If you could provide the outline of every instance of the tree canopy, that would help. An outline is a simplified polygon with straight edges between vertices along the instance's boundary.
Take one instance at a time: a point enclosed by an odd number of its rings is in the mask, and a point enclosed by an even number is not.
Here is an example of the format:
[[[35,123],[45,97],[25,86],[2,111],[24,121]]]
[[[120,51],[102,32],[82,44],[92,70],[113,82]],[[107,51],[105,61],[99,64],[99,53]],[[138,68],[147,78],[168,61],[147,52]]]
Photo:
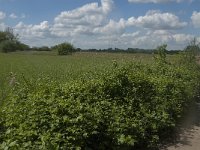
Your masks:
[[[24,44],[20,42],[18,38],[18,34],[15,34],[12,28],[8,27],[5,31],[0,31],[0,52],[5,52],[3,53],[11,52],[19,50],[21,50],[19,51],[29,49],[29,46]]]
[[[60,44],[59,44],[55,46],[54,47],[53,49],[57,50],[59,56],[60,55],[67,55],[71,54],[76,51],[76,50],[72,44],[70,43],[65,42]]]

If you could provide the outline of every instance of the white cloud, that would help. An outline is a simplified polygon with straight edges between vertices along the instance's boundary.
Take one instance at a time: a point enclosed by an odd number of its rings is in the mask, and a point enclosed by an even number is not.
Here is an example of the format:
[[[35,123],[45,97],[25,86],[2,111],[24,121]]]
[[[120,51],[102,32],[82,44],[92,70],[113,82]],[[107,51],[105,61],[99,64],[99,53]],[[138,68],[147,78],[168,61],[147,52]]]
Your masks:
[[[27,25],[22,22],[19,22],[14,28],[16,32],[20,34],[21,37],[26,38],[31,38],[36,37],[40,38],[44,37],[48,32],[49,34],[49,26],[48,21],[44,21],[39,24],[37,25]]]
[[[134,3],[161,3],[174,2],[179,3],[185,0],[128,0],[129,2]],[[190,0],[189,0],[187,1],[192,1]]]
[[[194,37],[189,34],[185,34],[181,33],[177,34],[175,30],[183,28],[187,26],[187,22],[180,21],[179,17],[172,13],[168,12],[162,12],[158,10],[151,10],[142,16],[134,17],[134,16],[127,19],[123,18],[116,20],[109,18],[109,14],[112,10],[114,4],[113,1],[115,0],[101,0],[100,4],[96,2],[87,4],[75,9],[68,11],[64,11],[57,15],[54,19],[53,23],[51,24],[47,21],[43,21],[38,24],[27,24],[20,22],[14,27],[15,33],[19,33],[22,41],[32,46],[35,45],[39,46],[46,45],[54,45],[65,41],[72,42],[75,46],[83,48],[104,48],[111,47],[126,48],[130,47],[147,48],[156,48],[160,44],[165,43],[169,45],[173,49],[184,48],[187,43]],[[193,20],[198,20],[199,17],[196,17],[197,12],[194,12],[193,15],[197,19],[190,18]],[[0,22],[0,29],[6,26]],[[18,19],[22,19],[22,16],[18,15]],[[147,3],[147,0],[142,1]],[[160,2],[155,0],[155,3]],[[167,3],[167,0],[162,1]],[[193,23],[199,21],[193,21]]]
[[[35,25],[31,24],[28,25],[22,22],[19,22],[14,28],[15,33],[18,33],[19,35],[20,41],[27,44],[31,46],[40,46],[56,44],[53,42],[57,39],[52,38],[49,29],[50,29],[50,25],[49,25],[48,21],[43,21],[40,23]]]
[[[174,31],[160,30],[151,31],[153,30],[137,30],[139,31],[131,32],[126,32],[120,35],[120,34],[116,36],[116,34],[104,34],[100,36],[90,37],[92,38],[87,38],[87,40],[80,40],[79,38],[79,42],[76,42],[84,48],[86,47],[103,48],[111,47],[116,48],[114,47],[122,48],[124,49],[129,47],[140,48],[146,48],[151,49],[155,48],[159,45],[166,44],[168,45],[168,49],[182,49],[194,38],[193,35],[189,34],[178,34]]]
[[[1,31],[5,30],[6,26],[4,23],[0,23],[0,31]]]
[[[200,12],[198,12],[194,11],[191,17],[192,23],[193,24],[195,28],[200,28]]]
[[[5,13],[0,11],[0,20],[3,20],[6,16],[6,14]]]
[[[165,30],[172,29],[179,29],[184,27],[188,25],[187,24],[186,22],[181,22],[177,16],[171,13],[161,13],[160,11],[150,10],[152,11],[148,11],[145,16],[139,16],[138,18],[132,17],[128,19],[127,24],[129,26],[135,26],[142,27],[146,28],[159,30],[162,29],[167,29]]]
[[[113,0],[101,0],[102,7],[101,8],[102,10],[105,14],[109,13],[112,9],[114,3]]]
[[[101,0],[101,5],[100,7],[98,3],[93,3],[87,4],[79,8],[69,11],[65,11],[60,13],[54,20],[54,24],[51,30],[51,33],[57,36],[73,36],[73,35],[82,33],[87,34],[93,34],[93,29],[102,25],[105,20],[107,15],[111,10],[113,6],[113,1],[111,0]]]
[[[98,5],[98,3],[91,3],[70,11],[61,12],[54,20],[54,23],[50,30],[52,35],[59,37],[72,37],[94,35],[98,38],[98,36],[108,36],[112,35],[116,36],[124,34],[127,28],[132,27],[137,27],[150,29],[155,30],[166,29],[164,30],[179,29],[184,27],[188,24],[185,22],[181,22],[177,16],[171,13],[162,13],[157,10],[152,10],[147,12],[145,16],[140,16],[137,18],[132,17],[127,20],[122,18],[118,21],[110,19],[108,23],[107,14],[112,9],[113,1],[106,0],[102,1],[101,6]]]
[[[12,19],[18,19],[16,18],[21,19],[27,18],[26,17],[26,15],[25,14],[17,15],[14,13],[12,13],[8,16]]]
[[[183,43],[188,44],[193,38],[194,40],[194,36],[189,34],[177,34],[173,35],[174,40],[178,43]]]
[[[20,18],[22,19],[26,18],[26,15],[25,14],[21,14]]]
[[[13,19],[15,19],[19,17],[15,14],[13,13],[8,16]]]
[[[0,31],[5,30],[6,26],[4,22],[2,22],[3,20],[6,16],[6,14],[5,13],[0,11]]]
[[[121,39],[122,41],[127,42],[124,46],[128,45],[132,47],[147,48],[155,48],[159,45],[164,44],[168,44],[168,48],[171,49],[183,49],[194,37],[193,35],[189,34],[177,34],[177,33],[164,30],[161,30],[151,31],[150,30],[146,32],[136,32],[132,33],[133,36],[123,36],[122,34]],[[127,35],[131,35],[132,34],[130,33]]]
[[[151,31],[146,35],[150,36],[150,35],[156,38],[157,37],[159,38],[161,43],[176,42],[178,44],[186,44],[194,38],[194,36],[190,34],[177,33],[171,32],[164,30],[159,30],[155,31]]]
[[[135,31],[137,32],[129,33],[124,33],[120,36],[123,38],[133,38],[139,35],[140,33],[140,31]]]
[[[104,34],[108,35],[106,34],[112,34],[116,35],[117,34],[123,34],[126,27],[126,24],[124,19],[120,19],[120,20],[121,21],[117,22],[113,20],[110,20],[109,23],[104,26],[95,28],[94,31],[94,33],[99,33]]]

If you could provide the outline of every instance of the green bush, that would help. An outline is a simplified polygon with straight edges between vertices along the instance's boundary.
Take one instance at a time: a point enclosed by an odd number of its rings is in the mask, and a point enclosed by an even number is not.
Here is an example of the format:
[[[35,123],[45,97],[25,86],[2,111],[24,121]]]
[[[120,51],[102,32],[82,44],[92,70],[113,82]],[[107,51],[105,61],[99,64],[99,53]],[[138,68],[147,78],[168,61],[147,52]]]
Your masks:
[[[81,79],[62,85],[58,85],[50,80],[39,80],[36,82],[26,82],[18,84],[13,88],[13,92],[5,102],[1,110],[0,118],[1,130],[2,133],[0,137],[1,145],[1,149],[96,149],[137,149],[144,148],[148,149],[156,148],[160,140],[164,137],[168,136],[169,131],[173,131],[177,120],[181,115],[184,110],[192,100],[199,82],[199,73],[194,70],[192,71],[185,66],[172,65],[160,63],[152,65],[132,64],[121,67],[114,66],[112,70],[102,74],[96,79],[87,80]]]
[[[20,51],[28,50],[29,48],[30,47],[26,45],[19,42],[13,41],[4,41],[0,43],[0,51],[5,53],[17,51],[19,50]]]
[[[75,49],[73,45],[69,43],[65,43],[67,42],[63,43],[62,43],[55,46],[54,49],[56,49],[58,53],[58,55],[68,55],[73,53],[74,51],[75,53]]]
[[[25,51],[30,50],[30,47],[27,45],[20,42],[17,42],[16,45],[16,51]]]
[[[10,52],[16,51],[17,46],[16,42],[12,41],[7,41],[9,40],[5,41],[4,41],[0,43],[0,51],[5,53]]]
[[[18,34],[15,35],[13,29],[8,27],[5,31],[0,31],[0,52],[8,53],[9,52],[13,52],[18,50],[22,51],[30,49],[29,48],[29,46],[20,42],[18,39]]]

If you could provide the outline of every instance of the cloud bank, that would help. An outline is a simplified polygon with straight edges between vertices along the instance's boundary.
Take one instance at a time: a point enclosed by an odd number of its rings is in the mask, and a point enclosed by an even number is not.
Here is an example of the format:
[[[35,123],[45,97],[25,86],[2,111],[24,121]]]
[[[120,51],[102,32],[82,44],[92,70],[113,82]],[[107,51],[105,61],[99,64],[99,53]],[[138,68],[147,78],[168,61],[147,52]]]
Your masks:
[[[65,41],[72,42],[75,46],[83,48],[104,48],[113,47],[126,48],[130,47],[149,48],[154,48],[158,46],[158,44],[166,43],[173,49],[183,48],[194,36],[190,34],[178,32],[189,26],[190,22],[182,21],[176,14],[169,12],[163,12],[159,10],[149,10],[143,15],[135,17],[134,15],[127,18],[114,19],[109,16],[115,6],[114,0],[101,0],[100,4],[96,2],[86,4],[78,8],[71,10],[61,12],[50,21],[44,20],[37,24],[27,24],[21,21],[14,26],[15,33],[19,33],[21,40],[30,45],[35,46],[49,45],[50,46]],[[132,3],[159,3],[174,2],[179,3],[184,0],[127,0]],[[3,20],[8,17],[11,19],[19,19],[20,17],[13,13],[7,16],[5,13],[0,11],[0,29],[2,29],[6,26]],[[196,28],[200,28],[200,12],[195,11],[191,16],[192,25]]]
[[[192,23],[193,24],[195,28],[200,28],[200,12],[198,12],[194,11],[191,17]]]
[[[4,12],[0,11],[0,20],[3,20],[6,16],[6,14]]]

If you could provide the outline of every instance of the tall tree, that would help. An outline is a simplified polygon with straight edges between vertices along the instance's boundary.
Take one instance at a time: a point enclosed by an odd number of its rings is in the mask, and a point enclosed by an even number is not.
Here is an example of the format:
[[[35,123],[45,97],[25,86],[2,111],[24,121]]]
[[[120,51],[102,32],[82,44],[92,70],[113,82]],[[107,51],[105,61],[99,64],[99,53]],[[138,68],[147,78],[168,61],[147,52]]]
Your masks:
[[[6,33],[2,31],[0,31],[0,43],[6,40]]]
[[[25,50],[29,49],[29,46],[26,45],[20,42],[18,38],[18,34],[15,34],[12,28],[8,27],[7,27],[5,31],[0,31],[0,51],[3,52],[8,53],[6,52],[11,52],[19,50]]]
[[[8,26],[4,32],[6,33],[6,39],[10,41],[18,41],[18,34],[14,34],[14,32],[12,28],[9,27]]]
[[[13,41],[17,42],[18,40],[18,34],[14,34],[14,32],[12,28],[8,27],[4,30],[6,31],[0,31],[0,43],[4,41]]]

